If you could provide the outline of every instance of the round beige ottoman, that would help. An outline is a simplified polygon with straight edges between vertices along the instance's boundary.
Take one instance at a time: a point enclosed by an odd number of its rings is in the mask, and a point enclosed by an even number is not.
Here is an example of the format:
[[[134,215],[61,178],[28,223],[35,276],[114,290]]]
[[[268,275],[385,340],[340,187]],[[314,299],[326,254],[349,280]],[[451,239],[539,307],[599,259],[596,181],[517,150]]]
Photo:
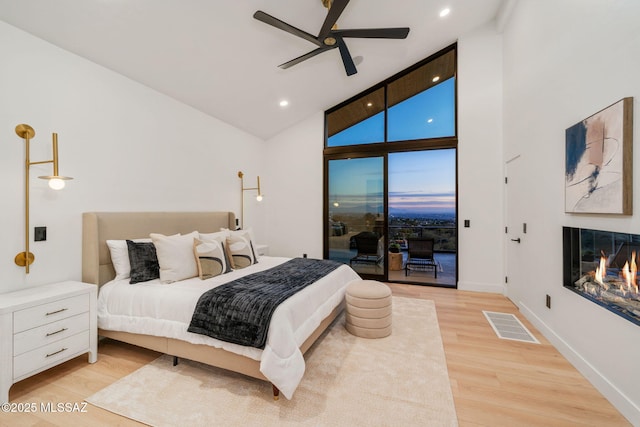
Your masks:
[[[370,338],[381,338],[390,335],[392,330],[392,301],[391,290],[387,285],[373,280],[358,280],[349,284],[346,290],[346,329],[352,334],[359,337]]]

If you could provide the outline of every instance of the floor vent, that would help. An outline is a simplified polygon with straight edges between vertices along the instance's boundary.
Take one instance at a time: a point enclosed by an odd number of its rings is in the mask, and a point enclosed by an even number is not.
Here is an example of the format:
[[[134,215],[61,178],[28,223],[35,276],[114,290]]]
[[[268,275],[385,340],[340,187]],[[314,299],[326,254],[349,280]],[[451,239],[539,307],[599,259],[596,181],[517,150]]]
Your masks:
[[[484,311],[483,312],[485,316],[499,338],[539,344],[539,342],[519,320],[514,314]]]

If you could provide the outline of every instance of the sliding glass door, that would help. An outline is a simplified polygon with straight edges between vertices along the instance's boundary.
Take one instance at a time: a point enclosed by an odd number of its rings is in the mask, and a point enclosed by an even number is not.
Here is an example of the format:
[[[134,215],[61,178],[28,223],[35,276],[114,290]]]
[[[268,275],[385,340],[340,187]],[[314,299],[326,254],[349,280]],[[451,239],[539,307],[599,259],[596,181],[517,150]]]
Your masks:
[[[384,278],[384,265],[386,253],[385,238],[384,160],[383,156],[328,160],[328,220],[326,233],[329,237],[329,258],[350,265],[362,276],[377,278]]]
[[[388,230],[390,255],[389,281],[455,286],[457,277],[456,162],[456,148],[394,153],[390,153],[388,159]]]

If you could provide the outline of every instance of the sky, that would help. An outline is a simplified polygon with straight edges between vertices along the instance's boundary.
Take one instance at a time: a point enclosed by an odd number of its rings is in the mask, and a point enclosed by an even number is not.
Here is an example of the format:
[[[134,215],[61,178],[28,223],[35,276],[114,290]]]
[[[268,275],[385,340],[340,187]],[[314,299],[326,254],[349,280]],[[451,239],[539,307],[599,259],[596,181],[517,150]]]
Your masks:
[[[389,154],[389,209],[391,214],[412,213],[453,213],[455,209],[455,149],[443,149],[413,152],[393,153]],[[377,157],[351,159],[329,161],[329,182],[330,204],[340,204],[332,207],[333,213],[366,210],[375,213],[382,213],[383,198],[383,157]]]
[[[440,149],[414,152],[389,153],[389,214],[455,213],[456,166],[455,149]],[[388,140],[394,141],[455,135],[454,81],[453,77],[389,109]],[[331,210],[335,213],[351,211],[381,213],[383,205],[383,157],[371,157],[329,161],[329,187]],[[384,111],[329,138],[329,146],[341,146],[384,141]]]
[[[388,135],[387,140],[391,142],[427,138],[445,137],[455,135],[455,78],[450,78],[435,86],[389,108],[388,117]],[[328,138],[328,147],[354,145],[384,141],[384,123],[385,117],[383,111]]]
[[[416,152],[393,153],[389,155],[389,209],[391,213],[404,213],[408,211],[418,213],[436,212],[441,213],[453,213],[455,209],[455,149],[442,149]]]

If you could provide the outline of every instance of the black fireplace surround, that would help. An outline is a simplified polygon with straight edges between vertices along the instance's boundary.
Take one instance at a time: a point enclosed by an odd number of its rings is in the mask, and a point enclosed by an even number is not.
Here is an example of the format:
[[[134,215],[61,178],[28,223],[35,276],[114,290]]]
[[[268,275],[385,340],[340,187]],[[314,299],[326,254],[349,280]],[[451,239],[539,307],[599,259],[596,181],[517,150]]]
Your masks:
[[[625,277],[625,272],[634,272],[636,262],[640,267],[640,235],[578,228],[563,227],[563,283],[564,287],[622,317],[640,326],[640,294],[638,290],[638,281],[633,274],[626,274],[629,278]]]

